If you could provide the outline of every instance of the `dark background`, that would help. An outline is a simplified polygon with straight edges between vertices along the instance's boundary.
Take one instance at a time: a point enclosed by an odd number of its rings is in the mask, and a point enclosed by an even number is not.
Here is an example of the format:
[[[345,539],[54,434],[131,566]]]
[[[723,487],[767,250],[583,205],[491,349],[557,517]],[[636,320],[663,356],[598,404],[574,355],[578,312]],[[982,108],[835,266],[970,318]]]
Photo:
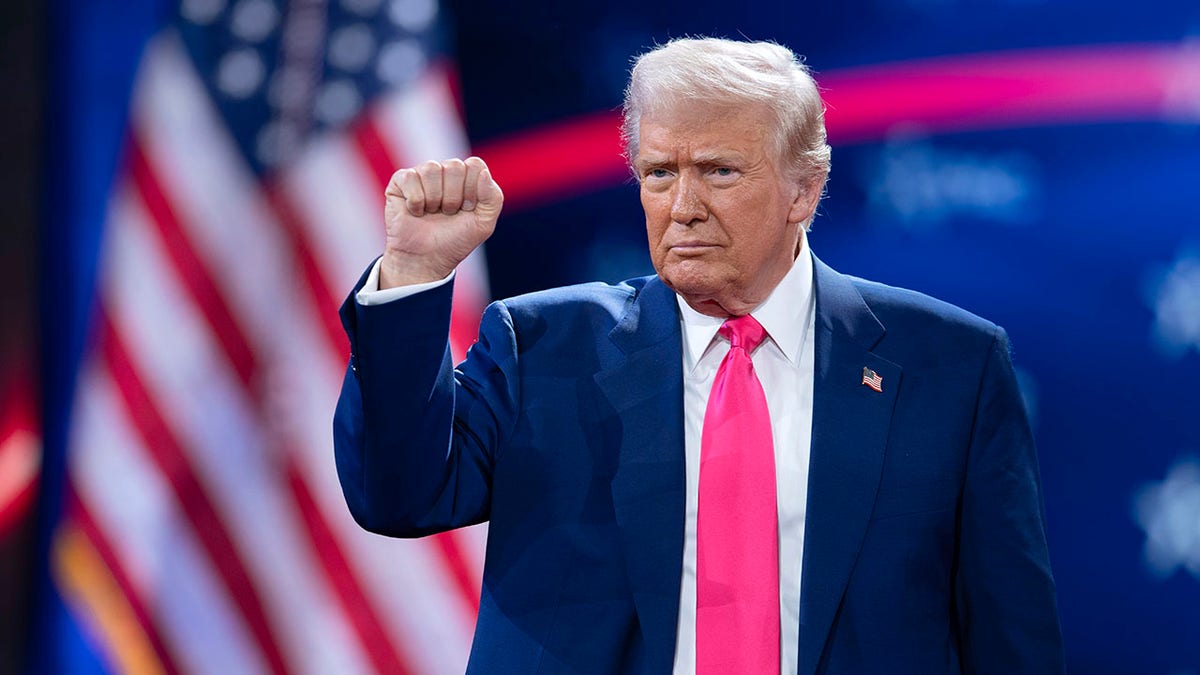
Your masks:
[[[34,289],[39,188],[42,88],[44,73],[43,10],[35,0],[12,0],[0,4],[0,75],[5,95],[0,96],[0,432],[4,431],[10,413],[37,396],[31,387],[37,368],[35,362],[36,329]],[[33,520],[22,516],[0,528],[0,673],[17,672],[28,616],[32,558],[27,554],[34,538]]]

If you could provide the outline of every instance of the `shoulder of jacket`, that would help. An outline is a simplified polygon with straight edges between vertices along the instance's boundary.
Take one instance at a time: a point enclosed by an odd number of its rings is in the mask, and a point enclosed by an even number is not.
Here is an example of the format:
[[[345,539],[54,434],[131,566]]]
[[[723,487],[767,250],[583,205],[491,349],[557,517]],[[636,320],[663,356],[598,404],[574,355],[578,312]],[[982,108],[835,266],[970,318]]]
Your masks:
[[[889,285],[852,276],[847,276],[870,309],[889,330],[905,327],[916,327],[961,334],[973,334],[990,339],[1000,332],[999,327],[994,323],[956,305],[921,292]]]

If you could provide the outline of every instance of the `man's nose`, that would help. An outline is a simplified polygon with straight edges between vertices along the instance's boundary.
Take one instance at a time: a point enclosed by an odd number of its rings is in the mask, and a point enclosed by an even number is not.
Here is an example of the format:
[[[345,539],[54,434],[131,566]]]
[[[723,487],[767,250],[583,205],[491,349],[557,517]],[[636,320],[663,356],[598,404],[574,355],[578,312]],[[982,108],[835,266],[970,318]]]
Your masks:
[[[685,225],[697,221],[705,220],[708,214],[702,193],[703,187],[696,178],[685,171],[680,174],[675,184],[670,216],[673,221]]]

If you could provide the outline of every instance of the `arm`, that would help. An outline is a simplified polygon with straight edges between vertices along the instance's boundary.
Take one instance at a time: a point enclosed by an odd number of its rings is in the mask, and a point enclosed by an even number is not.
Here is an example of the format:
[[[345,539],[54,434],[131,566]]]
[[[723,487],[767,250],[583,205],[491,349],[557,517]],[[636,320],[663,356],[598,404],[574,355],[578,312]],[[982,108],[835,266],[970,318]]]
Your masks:
[[[335,454],[339,479],[351,513],[364,529],[393,536],[419,536],[485,521],[489,513],[492,465],[498,448],[506,438],[517,405],[515,341],[509,317],[502,304],[492,304],[481,323],[480,339],[457,374],[452,367],[447,338],[453,285],[448,284],[382,305],[366,306],[353,301],[353,293],[341,309],[352,346],[351,367],[347,369],[334,420]]]
[[[459,385],[451,363],[448,342],[452,285],[431,283],[446,279],[461,260],[490,235],[502,205],[502,194],[480,159],[427,163],[397,172],[388,188],[386,209],[387,237],[384,255],[349,296],[339,312],[351,344],[351,356],[334,418],[335,455],[339,478],[352,515],[365,529],[395,536],[419,536],[487,519],[491,470],[502,414],[478,414],[478,410],[511,410],[504,384],[492,386],[506,375],[490,367],[489,345],[515,346],[510,323],[501,309],[488,310],[478,347],[472,351],[469,371],[486,373]],[[428,289],[378,304],[355,299],[364,285],[378,277],[380,290],[421,283]]]
[[[1009,355],[1008,339],[1003,330],[997,327],[983,373],[975,415],[959,524],[956,604],[964,673],[1061,673],[1064,669],[1062,639],[1045,535],[1045,525],[1036,452]]]

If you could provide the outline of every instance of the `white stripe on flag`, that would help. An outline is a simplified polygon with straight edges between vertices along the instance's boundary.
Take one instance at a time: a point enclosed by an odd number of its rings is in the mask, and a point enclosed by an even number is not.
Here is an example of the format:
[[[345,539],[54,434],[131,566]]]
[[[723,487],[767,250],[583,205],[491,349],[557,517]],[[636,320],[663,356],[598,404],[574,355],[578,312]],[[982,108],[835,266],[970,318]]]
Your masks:
[[[222,125],[191,64],[182,54],[178,39],[166,36],[149,47],[133,110],[132,127],[181,222],[208,268],[209,277],[241,317],[251,319],[240,323],[256,345],[268,344],[276,338],[279,317],[301,313],[307,320],[314,310],[278,301],[282,286],[299,287],[298,274],[286,239],[226,127]]]
[[[175,432],[247,566],[284,644],[285,657],[295,672],[341,672],[362,667],[363,659],[343,623],[326,620],[327,609],[334,604],[298,527],[297,517],[286,498],[286,478],[251,412],[252,404],[229,368],[206,323],[177,284],[175,276],[150,232],[145,214],[128,199],[119,199],[111,221],[105,271],[106,300],[113,325],[138,360],[137,369],[161,412]]]
[[[430,159],[437,160],[464,156],[469,150],[469,145],[458,114],[457,105],[450,90],[447,74],[442,68],[427,70],[410,88],[383,96],[377,106],[369,113],[373,123],[394,152],[393,157],[403,167]]]
[[[311,319],[312,303],[297,299],[295,272],[279,264],[283,248],[276,222],[265,210],[260,196],[201,90],[189,63],[171,49],[172,40],[157,47],[153,61],[175,58],[177,68],[149,69],[146,79],[164,90],[139,99],[137,118],[147,154],[200,257],[213,272],[212,281],[229,301],[237,323],[243,327],[269,380],[263,389],[285,394],[269,407],[293,427],[285,436],[298,440],[300,467],[335,535],[366,583],[366,591],[379,601],[393,634],[426,672],[462,671],[474,616],[465,610],[430,542],[394,542],[362,533],[349,517],[330,460],[329,421],[345,358],[324,347]],[[365,189],[375,183],[342,141],[330,136],[301,162],[300,170],[317,176],[316,182],[290,194],[299,202],[323,270],[337,283],[343,280],[347,288],[382,242],[381,197]],[[235,435],[246,434],[248,451],[266,446],[249,419]],[[239,397],[235,380],[227,371],[224,376],[229,396]],[[345,255],[342,265],[331,264],[340,250],[356,249],[364,253]],[[481,565],[482,547],[467,554],[476,571]],[[378,200],[381,212],[368,217],[363,204]],[[214,346],[206,346],[211,358],[223,359]],[[188,319],[204,332],[202,316]],[[264,489],[247,479],[246,489]],[[436,651],[423,647],[430,643],[444,645]],[[346,236],[371,231],[370,237]],[[197,408],[221,404],[218,399]],[[281,422],[272,414],[272,427]]]
[[[382,253],[384,244],[383,195],[376,187],[376,180],[359,158],[344,135],[327,135],[310,144],[298,162],[282,178],[287,197],[296,207],[301,225],[311,238],[325,276],[339,292],[346,292],[371,261]]]
[[[109,541],[115,553],[155,619],[160,632],[182,670],[197,673],[262,673],[268,671],[259,651],[204,554],[187,531],[187,525],[159,471],[147,460],[145,450],[130,428],[128,416],[106,371],[93,362],[84,370],[71,435],[71,470],[79,497]]]

